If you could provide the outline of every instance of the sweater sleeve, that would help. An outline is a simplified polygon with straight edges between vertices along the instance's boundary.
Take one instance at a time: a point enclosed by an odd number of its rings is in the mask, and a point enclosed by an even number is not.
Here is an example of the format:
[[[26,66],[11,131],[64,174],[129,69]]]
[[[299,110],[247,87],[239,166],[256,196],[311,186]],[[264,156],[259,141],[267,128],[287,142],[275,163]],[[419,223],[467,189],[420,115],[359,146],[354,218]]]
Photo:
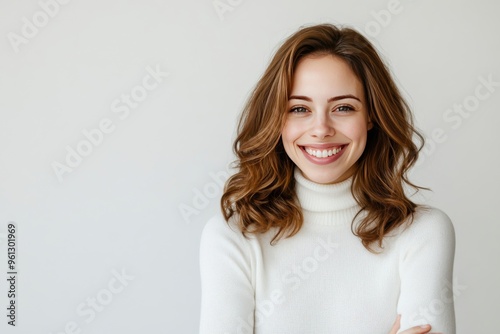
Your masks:
[[[208,221],[202,233],[200,245],[201,303],[200,334],[253,333],[254,321],[254,303],[255,305],[252,271],[252,258],[248,241],[236,227],[228,225],[222,217],[217,216]]]
[[[401,314],[401,325],[399,333],[411,327],[429,323],[432,327],[432,333],[455,334],[454,294],[453,285],[453,266],[455,247],[455,234],[451,219],[443,212],[434,208],[429,208],[417,213],[413,222],[404,233],[402,248],[400,255],[400,269],[401,289],[398,304],[398,314]]]

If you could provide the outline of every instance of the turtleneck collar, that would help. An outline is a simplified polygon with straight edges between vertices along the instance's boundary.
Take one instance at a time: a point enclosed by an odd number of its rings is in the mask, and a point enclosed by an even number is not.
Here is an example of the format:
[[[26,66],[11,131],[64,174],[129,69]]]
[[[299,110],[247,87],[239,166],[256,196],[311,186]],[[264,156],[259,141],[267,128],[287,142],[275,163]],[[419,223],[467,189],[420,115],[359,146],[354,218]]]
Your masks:
[[[353,217],[360,209],[351,192],[352,177],[344,181],[334,184],[321,184],[315,183],[305,178],[299,169],[295,167],[294,176],[296,183],[296,194],[303,210],[304,218],[304,224],[317,223],[325,225],[336,225],[340,224],[351,223]]]

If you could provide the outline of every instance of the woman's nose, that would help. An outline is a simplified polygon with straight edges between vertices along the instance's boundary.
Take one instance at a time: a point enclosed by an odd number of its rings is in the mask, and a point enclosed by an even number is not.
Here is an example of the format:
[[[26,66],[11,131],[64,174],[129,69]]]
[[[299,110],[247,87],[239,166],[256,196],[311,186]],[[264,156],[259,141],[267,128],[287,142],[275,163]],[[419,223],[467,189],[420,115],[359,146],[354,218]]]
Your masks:
[[[326,115],[317,115],[314,120],[313,126],[311,130],[311,135],[320,139],[322,139],[329,136],[333,136],[335,133],[332,120]]]

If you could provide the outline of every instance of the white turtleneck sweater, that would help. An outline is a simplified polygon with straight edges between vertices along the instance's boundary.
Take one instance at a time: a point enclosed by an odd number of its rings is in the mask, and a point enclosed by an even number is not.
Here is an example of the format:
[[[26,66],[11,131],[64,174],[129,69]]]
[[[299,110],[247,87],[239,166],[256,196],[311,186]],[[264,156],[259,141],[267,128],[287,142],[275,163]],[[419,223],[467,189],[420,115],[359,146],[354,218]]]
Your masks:
[[[304,223],[300,231],[292,237],[281,240],[273,247],[269,243],[277,230],[271,230],[264,234],[250,235],[246,240],[232,219],[227,224],[222,216],[213,218],[206,224],[201,237],[200,260],[202,292],[200,334],[292,334],[297,333],[388,334],[398,314],[402,314],[400,332],[414,326],[428,323],[432,325],[432,332],[455,334],[455,326],[452,279],[455,242],[453,225],[447,215],[438,209],[419,207],[412,225],[399,228],[384,239],[384,247],[379,255],[371,253],[364,248],[360,239],[351,233],[351,222],[359,208],[350,191],[352,178],[333,185],[317,184],[305,179],[297,169],[295,173],[297,195],[303,209]]]

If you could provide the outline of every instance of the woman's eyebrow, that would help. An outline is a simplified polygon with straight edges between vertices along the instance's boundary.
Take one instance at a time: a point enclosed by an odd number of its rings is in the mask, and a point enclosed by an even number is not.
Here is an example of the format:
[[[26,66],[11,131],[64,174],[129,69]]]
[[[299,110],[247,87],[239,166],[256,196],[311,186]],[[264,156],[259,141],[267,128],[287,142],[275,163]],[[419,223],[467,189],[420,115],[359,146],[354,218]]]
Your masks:
[[[329,98],[327,101],[328,102],[333,102],[338,100],[347,99],[353,99],[357,100],[361,102],[361,101],[359,98],[355,96],[350,94],[345,94],[347,95],[341,95]],[[301,95],[291,95],[288,100],[296,99],[300,100],[304,100],[310,102],[312,102],[312,99],[310,97]]]

